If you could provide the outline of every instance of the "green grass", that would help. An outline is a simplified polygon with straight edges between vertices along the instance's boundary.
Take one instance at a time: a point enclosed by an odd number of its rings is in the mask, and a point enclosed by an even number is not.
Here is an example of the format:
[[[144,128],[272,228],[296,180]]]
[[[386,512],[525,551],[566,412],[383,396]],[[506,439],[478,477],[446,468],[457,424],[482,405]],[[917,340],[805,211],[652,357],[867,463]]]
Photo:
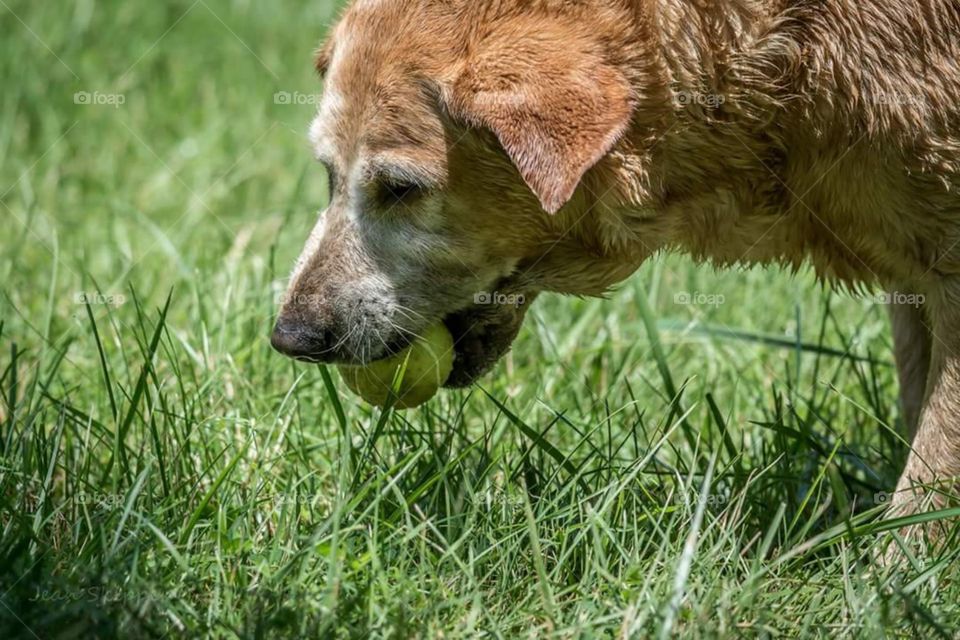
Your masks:
[[[808,271],[795,276],[770,270],[716,273],[676,257],[655,259],[606,301],[547,298],[539,301],[512,354],[474,390],[444,393],[420,410],[381,416],[344,394],[336,372],[294,364],[272,353],[267,338],[284,280],[326,196],[322,170],[311,161],[304,134],[313,106],[276,104],[275,92],[317,92],[309,56],[336,9],[325,1],[41,2],[0,2],[0,220],[0,638],[191,637],[723,637],[727,636],[952,637],[960,620],[955,536],[938,552],[909,558],[896,568],[876,566],[876,553],[897,536],[879,516],[877,494],[892,488],[905,456],[888,328],[883,308],[822,290]],[[75,104],[76,92],[123,95],[123,105]],[[701,293],[720,304],[676,304],[682,292]]]

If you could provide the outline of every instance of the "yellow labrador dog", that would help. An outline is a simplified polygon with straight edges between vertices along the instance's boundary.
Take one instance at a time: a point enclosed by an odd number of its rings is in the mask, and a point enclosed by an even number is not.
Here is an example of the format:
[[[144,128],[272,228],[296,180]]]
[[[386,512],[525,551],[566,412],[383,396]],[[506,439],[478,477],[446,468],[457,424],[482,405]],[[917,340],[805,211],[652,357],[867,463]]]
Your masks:
[[[776,263],[794,267],[810,262],[823,279],[853,288],[880,286],[890,292],[904,415],[916,438],[895,500],[907,508],[919,483],[953,491],[960,472],[960,3],[950,0],[357,0],[349,7],[317,57],[326,90],[310,135],[315,155],[329,170],[332,197],[298,261],[273,336],[273,345],[286,355],[309,361],[360,363],[383,357],[434,322],[446,321],[458,343],[452,386],[470,384],[507,350],[537,293],[599,294],[630,275],[645,258],[667,248],[720,264]],[[507,303],[486,305],[493,291]],[[905,298],[922,306],[895,304]]]

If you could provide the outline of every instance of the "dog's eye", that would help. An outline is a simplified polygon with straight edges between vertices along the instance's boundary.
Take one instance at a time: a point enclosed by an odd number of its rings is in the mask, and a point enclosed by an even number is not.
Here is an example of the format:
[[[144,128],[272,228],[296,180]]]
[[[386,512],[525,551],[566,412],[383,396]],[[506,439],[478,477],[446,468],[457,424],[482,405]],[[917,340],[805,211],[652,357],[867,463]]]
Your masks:
[[[385,205],[389,206],[398,202],[406,203],[420,196],[423,191],[420,185],[410,182],[386,181],[381,184],[381,200]]]

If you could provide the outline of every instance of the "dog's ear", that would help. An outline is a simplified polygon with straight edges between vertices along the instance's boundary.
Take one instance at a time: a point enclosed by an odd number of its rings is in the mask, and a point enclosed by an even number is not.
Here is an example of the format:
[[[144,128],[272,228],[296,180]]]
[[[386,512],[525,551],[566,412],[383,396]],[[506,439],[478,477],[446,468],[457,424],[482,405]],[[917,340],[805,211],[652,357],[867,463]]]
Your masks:
[[[546,211],[553,214],[569,201],[586,171],[607,154],[629,125],[633,109],[632,91],[627,78],[615,67],[607,62],[598,44],[574,25],[533,23],[527,24],[514,20],[494,30],[479,43],[446,91],[447,107],[455,118],[492,131]]]

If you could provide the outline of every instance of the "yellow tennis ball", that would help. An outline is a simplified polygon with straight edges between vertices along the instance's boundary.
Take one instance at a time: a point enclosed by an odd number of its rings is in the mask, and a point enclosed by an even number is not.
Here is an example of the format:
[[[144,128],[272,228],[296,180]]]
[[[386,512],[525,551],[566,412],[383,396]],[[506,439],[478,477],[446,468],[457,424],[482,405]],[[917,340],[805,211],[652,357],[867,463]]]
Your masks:
[[[391,357],[362,366],[340,366],[339,370],[348,388],[369,403],[381,407],[386,405],[397,371],[406,361],[406,368],[397,395],[396,408],[404,409],[417,407],[431,399],[451,374],[454,356],[454,346],[451,334],[441,322],[427,330],[409,347]]]

